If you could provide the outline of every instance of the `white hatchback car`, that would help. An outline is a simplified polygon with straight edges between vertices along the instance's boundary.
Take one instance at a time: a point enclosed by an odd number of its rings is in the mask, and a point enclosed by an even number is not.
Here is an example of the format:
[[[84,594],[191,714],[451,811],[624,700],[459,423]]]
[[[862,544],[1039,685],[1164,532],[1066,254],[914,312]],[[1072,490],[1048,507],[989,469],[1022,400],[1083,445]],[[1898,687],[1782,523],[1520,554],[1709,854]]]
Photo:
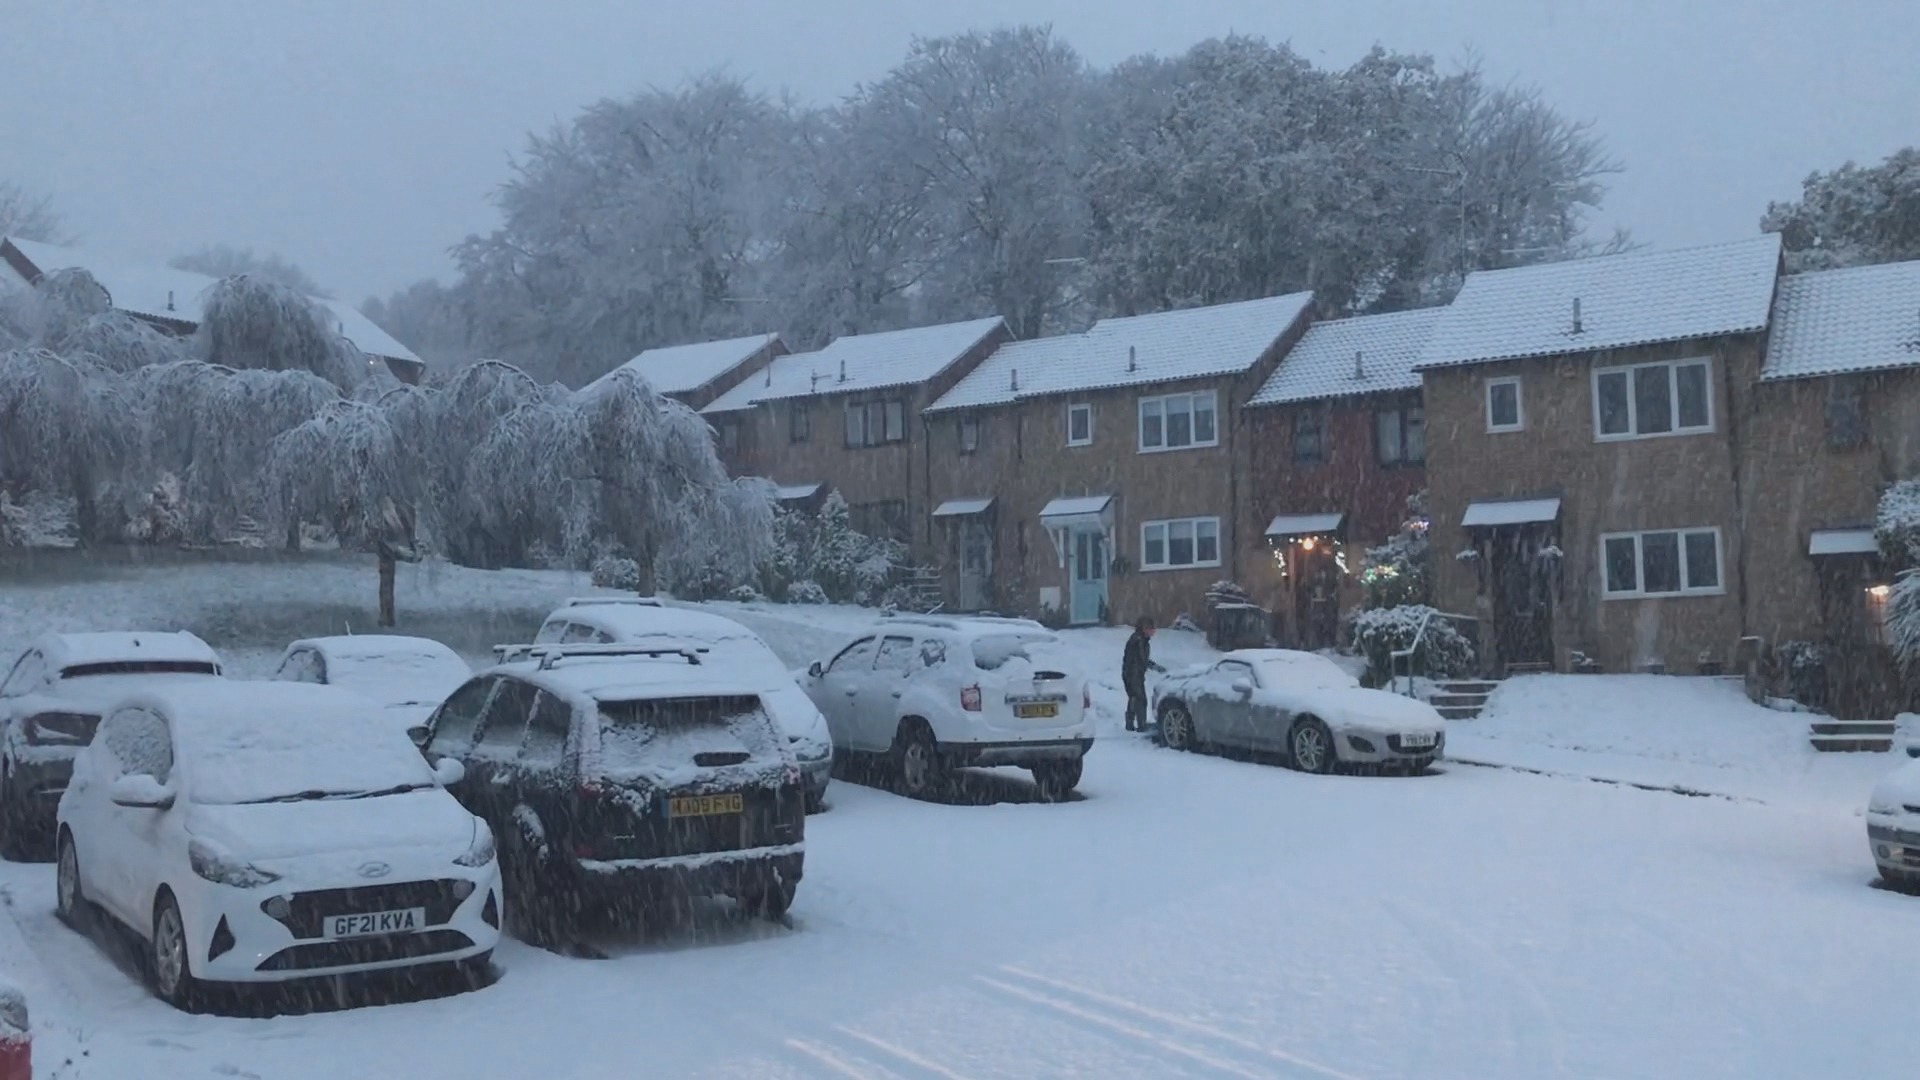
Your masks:
[[[207,983],[256,984],[430,964],[453,964],[473,977],[485,971],[501,930],[503,902],[492,832],[443,789],[462,777],[459,762],[432,769],[404,734],[347,691],[292,683],[212,681],[143,689],[108,710],[92,744],[76,758],[72,781],[59,805],[56,910],[72,926],[97,909],[149,943],[149,978],[158,997],[191,1009]]]
[[[428,716],[472,675],[471,667],[446,645],[433,639],[399,635],[344,635],[296,640],[288,647],[273,677],[278,680],[342,687],[376,703],[401,731],[422,727]]]
[[[1057,635],[1033,620],[964,616],[897,616],[888,618],[826,660],[810,666],[805,689],[826,716],[837,751],[889,754],[903,789],[916,796],[939,785],[950,768],[965,766],[1015,766],[1030,769],[1045,799],[1062,799],[1078,785],[1094,736],[1086,679],[1047,662],[1060,643]]]
[[[1913,760],[1892,771],[1875,785],[1869,797],[1866,820],[1869,843],[1882,881],[1890,887],[1905,891],[1920,891],[1920,760]],[[1920,742],[1906,747],[1909,757],[1920,758]]]

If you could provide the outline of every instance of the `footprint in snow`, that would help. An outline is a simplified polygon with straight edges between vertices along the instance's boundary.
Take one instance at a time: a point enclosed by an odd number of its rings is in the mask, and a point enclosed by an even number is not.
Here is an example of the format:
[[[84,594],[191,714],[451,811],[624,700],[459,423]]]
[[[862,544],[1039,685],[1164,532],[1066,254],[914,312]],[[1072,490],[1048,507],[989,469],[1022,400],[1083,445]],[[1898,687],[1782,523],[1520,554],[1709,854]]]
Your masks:
[[[238,1078],[242,1080],[264,1080],[259,1074],[244,1070],[236,1066],[224,1063],[213,1067],[213,1072],[217,1075]]]

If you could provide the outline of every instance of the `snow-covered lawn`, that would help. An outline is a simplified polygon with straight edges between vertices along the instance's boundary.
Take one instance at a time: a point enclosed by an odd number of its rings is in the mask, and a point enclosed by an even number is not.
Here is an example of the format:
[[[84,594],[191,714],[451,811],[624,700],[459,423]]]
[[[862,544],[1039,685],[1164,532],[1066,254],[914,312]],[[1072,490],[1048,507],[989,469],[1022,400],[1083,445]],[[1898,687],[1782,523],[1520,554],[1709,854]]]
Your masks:
[[[702,1078],[1349,1077],[1907,1077],[1920,1057],[1920,1032],[1910,1022],[1911,975],[1897,947],[1920,918],[1920,901],[1875,890],[1859,810],[1872,779],[1906,758],[1816,754],[1804,746],[1804,718],[1748,707],[1735,690],[1695,680],[1588,677],[1519,680],[1500,690],[1489,718],[1451,726],[1454,753],[1583,776],[1624,768],[1761,800],[1705,799],[1457,763],[1421,778],[1312,777],[1265,765],[1174,753],[1118,733],[1120,629],[1066,635],[1093,674],[1105,738],[1088,760],[1082,801],[1037,805],[1014,773],[996,805],[944,805],[836,782],[830,811],[808,821],[808,865],[790,929],[734,918],[724,904],[701,908],[690,925],[600,935],[608,960],[569,959],[504,942],[496,985],[452,997],[267,1019],[183,1016],[156,1002],[100,948],[56,923],[49,866],[0,864],[0,968],[31,995],[40,1074],[64,1080],[524,1076],[604,1080],[642,1075]],[[325,560],[315,563],[187,567],[23,590],[0,579],[0,651],[44,628],[125,625],[169,616],[226,651],[241,673],[260,670],[290,637],[328,632],[371,611],[372,567]],[[400,574],[401,632],[431,632],[478,660],[492,642],[526,637],[559,597],[587,591],[584,579],[533,573],[484,574],[445,568]],[[872,617],[850,609],[712,605],[751,625],[793,665],[823,656]],[[1168,631],[1155,642],[1169,666],[1207,654],[1197,637]]]

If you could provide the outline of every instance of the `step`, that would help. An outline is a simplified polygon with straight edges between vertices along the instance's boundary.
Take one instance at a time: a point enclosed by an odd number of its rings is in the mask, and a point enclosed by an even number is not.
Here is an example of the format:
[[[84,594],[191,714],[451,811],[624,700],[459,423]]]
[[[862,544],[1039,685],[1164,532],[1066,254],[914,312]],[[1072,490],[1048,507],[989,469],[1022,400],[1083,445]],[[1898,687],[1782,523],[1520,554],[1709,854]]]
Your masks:
[[[1481,705],[1435,705],[1435,710],[1443,719],[1454,720],[1464,720],[1475,719],[1481,714]]]
[[[1508,676],[1528,674],[1550,674],[1554,672],[1552,664],[1544,662],[1527,662],[1523,663],[1510,663],[1506,665],[1505,670]]]
[[[1461,693],[1437,692],[1428,697],[1428,703],[1438,708],[1444,706],[1480,708],[1486,704],[1490,695],[1483,693]]]
[[[1887,738],[1845,736],[1826,736],[1814,735],[1810,740],[1815,750],[1825,752],[1852,752],[1885,753],[1893,749],[1893,739]]]
[[[1500,685],[1496,680],[1454,680],[1440,682],[1436,684],[1440,691],[1446,693],[1487,696],[1494,692]]]

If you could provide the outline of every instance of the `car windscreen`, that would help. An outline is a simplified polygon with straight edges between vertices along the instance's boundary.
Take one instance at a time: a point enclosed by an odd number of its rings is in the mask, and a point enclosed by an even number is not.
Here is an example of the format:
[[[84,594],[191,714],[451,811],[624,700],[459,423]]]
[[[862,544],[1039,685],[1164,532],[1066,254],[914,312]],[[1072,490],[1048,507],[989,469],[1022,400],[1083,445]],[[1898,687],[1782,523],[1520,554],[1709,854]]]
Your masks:
[[[1028,633],[985,634],[972,640],[971,649],[975,664],[980,670],[997,671],[1012,661],[1024,661],[1030,665],[1038,662],[1038,656],[1057,641],[1052,635]]]
[[[778,760],[781,740],[757,695],[712,695],[600,702],[600,744],[596,772],[611,778],[645,776],[672,784],[676,775],[692,781],[694,770],[738,765],[757,760]]]
[[[181,660],[134,660],[128,661],[93,662],[70,665],[61,669],[60,678],[67,679],[108,675],[176,674],[220,675],[219,666],[213,662]]]

